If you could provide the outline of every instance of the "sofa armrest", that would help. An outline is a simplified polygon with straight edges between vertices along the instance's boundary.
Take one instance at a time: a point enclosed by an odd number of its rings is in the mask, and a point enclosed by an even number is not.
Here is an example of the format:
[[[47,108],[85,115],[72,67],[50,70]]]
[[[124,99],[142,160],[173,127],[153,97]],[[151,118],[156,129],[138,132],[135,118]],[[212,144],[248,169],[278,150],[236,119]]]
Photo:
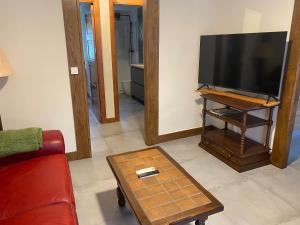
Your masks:
[[[65,154],[65,147],[64,140],[63,136],[61,132],[57,130],[52,130],[48,131],[43,131],[42,135],[43,139],[43,147],[36,152],[41,155],[58,154]]]
[[[49,131],[42,131],[43,147],[40,149],[35,151],[24,153],[17,154],[12,156],[9,156],[4,158],[0,158],[0,166],[3,166],[11,164],[38,157],[50,155],[55,154],[65,154],[65,147],[64,140],[63,136],[61,132],[57,130],[53,130]]]

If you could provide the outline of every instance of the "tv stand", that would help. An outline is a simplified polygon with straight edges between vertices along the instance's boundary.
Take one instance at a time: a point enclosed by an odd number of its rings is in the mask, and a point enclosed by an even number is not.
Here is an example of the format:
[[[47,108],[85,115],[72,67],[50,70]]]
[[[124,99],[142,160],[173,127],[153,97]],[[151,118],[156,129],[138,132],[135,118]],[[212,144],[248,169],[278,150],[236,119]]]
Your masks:
[[[210,89],[209,86],[210,85],[204,84],[197,89],[198,91],[206,87],[208,89]]]
[[[273,99],[276,101],[279,101],[277,97],[273,96],[268,96],[267,100],[267,104],[272,101],[270,100]]]
[[[265,99],[257,98],[244,95],[237,94],[233,92],[227,92],[221,91],[214,89],[206,88],[202,87],[200,90],[200,88],[195,91],[204,94],[211,94],[225,97],[229,97],[238,100],[243,101],[260,105],[267,107],[271,107],[278,106],[280,103],[281,102],[274,97],[275,96],[270,97],[268,101]],[[275,100],[270,100],[273,98]]]
[[[203,110],[203,127],[200,145],[203,149],[210,153],[231,167],[239,172],[242,172],[270,164],[270,157],[269,150],[270,138],[273,121],[273,111],[276,106],[267,106],[219,95],[211,94],[201,94],[204,101]],[[248,129],[262,126],[266,126],[267,130],[264,143],[262,144],[255,141],[245,136]],[[221,120],[225,122],[225,125],[223,129],[219,129],[215,127],[208,129],[205,128],[206,123],[206,119],[208,115]],[[265,109],[269,110],[268,117],[266,120],[249,114],[251,112]],[[211,110],[207,109],[207,102],[210,101],[225,105],[224,110]],[[231,124],[236,127],[240,128],[241,132],[239,134],[228,129],[228,124]],[[226,113],[226,109],[233,109],[230,113]],[[214,113],[219,111],[224,112],[223,114]],[[236,110],[236,113],[231,113]]]

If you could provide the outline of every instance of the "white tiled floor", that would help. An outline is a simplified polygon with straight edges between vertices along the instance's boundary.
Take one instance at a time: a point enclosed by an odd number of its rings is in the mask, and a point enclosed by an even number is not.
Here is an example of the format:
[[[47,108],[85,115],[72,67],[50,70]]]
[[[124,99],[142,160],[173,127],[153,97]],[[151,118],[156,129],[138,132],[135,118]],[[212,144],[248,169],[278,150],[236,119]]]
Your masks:
[[[136,101],[131,98],[124,95],[120,95],[120,111],[121,121],[116,123],[102,124],[98,122],[93,113],[90,112],[90,127],[91,139],[92,151],[94,155],[106,153],[110,153],[113,148],[113,152],[128,150],[135,148],[145,147],[144,140],[144,106],[140,103]]]
[[[161,144],[160,146],[176,160],[197,180],[221,201],[225,207],[224,212],[209,217],[207,225],[300,225],[300,160],[295,160],[286,170],[281,170],[271,165],[241,174],[235,171],[198,147],[200,136],[197,136]],[[145,147],[143,140],[143,106],[128,98],[122,97],[121,111],[123,122],[106,125],[100,125],[95,122],[92,128],[93,136],[93,146],[94,158],[70,163],[80,225],[138,225],[129,208],[122,209],[118,208],[115,192],[116,182],[105,160],[105,155],[121,152],[140,149]]]

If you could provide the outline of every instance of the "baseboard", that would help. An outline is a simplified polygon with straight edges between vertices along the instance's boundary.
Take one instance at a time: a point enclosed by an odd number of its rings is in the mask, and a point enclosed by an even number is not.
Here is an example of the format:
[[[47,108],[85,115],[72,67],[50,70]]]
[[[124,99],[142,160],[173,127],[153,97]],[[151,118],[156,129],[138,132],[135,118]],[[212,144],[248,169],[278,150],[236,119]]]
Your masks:
[[[198,128],[197,128],[181,131],[172,133],[163,135],[160,135],[158,138],[158,143],[161,143],[170,141],[183,138],[199,135],[202,133],[202,127]],[[206,129],[210,129],[213,127],[211,126],[206,126]]]
[[[198,128],[196,128],[182,131],[161,135],[158,138],[158,142],[156,143],[161,143],[171,141],[178,139],[185,138],[193,136],[200,135],[202,132],[202,127]],[[66,154],[68,161],[73,161],[78,160],[77,152],[68,152],[70,153],[66,153]],[[214,127],[212,126],[206,126],[206,129],[211,129]],[[114,118],[110,121],[116,122]]]
[[[66,156],[68,160],[69,161],[74,161],[78,159],[77,152],[68,152],[67,154],[66,152]]]
[[[105,118],[107,119],[104,119],[100,122],[104,124],[118,122],[121,120],[118,118]]]

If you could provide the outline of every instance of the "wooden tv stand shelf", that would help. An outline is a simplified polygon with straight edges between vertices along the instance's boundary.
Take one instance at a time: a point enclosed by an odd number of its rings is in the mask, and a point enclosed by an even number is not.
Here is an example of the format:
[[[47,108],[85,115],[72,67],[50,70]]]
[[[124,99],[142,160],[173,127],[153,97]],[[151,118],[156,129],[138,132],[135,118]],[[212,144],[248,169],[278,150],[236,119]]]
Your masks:
[[[213,94],[201,94],[202,98],[204,99],[203,114],[203,127],[201,139],[199,146],[213,155],[231,167],[239,172],[244,172],[256,168],[270,164],[270,155],[269,153],[270,149],[269,145],[270,141],[271,128],[273,124],[273,111],[276,105],[268,106],[239,99]],[[246,132],[249,128],[259,127],[260,126],[267,126],[267,131],[264,144],[259,143],[245,136]],[[215,127],[208,129],[205,128],[207,115],[217,118],[225,122],[225,126],[224,129],[219,129]],[[220,109],[207,110],[207,100],[225,105],[224,109],[225,113],[215,113]],[[269,109],[269,114],[267,119],[263,119],[249,114],[247,113],[254,111],[261,110],[264,109]],[[231,124],[241,129],[241,134],[228,129],[228,124]],[[225,112],[229,109],[228,113]]]

